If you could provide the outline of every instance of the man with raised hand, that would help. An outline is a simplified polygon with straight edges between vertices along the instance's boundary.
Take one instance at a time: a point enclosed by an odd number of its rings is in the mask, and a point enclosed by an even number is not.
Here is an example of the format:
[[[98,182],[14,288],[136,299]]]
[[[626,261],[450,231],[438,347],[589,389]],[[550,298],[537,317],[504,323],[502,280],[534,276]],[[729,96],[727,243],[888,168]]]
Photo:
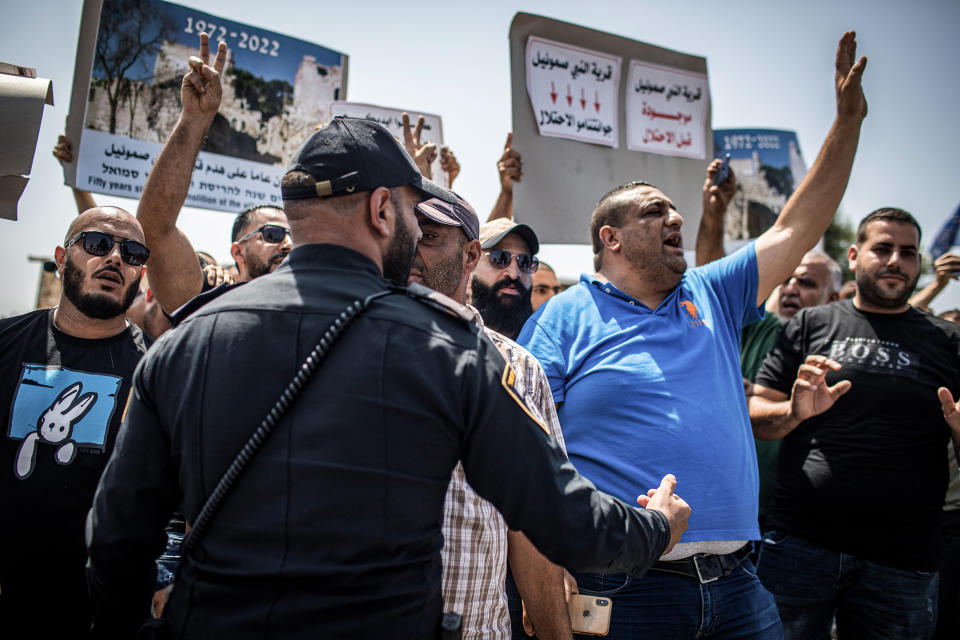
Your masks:
[[[853,300],[804,309],[789,322],[758,373],[749,405],[756,436],[762,439],[782,438],[772,503],[766,520],[759,576],[776,600],[788,638],[827,638],[835,616],[840,638],[926,638],[932,634],[936,620],[938,560],[942,540],[939,521],[949,472],[944,456],[951,433],[955,445],[960,441],[960,427],[951,393],[960,390],[960,327],[908,305],[920,272],[920,229],[914,217],[898,208],[877,209],[862,220],[848,255],[858,288]]]
[[[848,31],[840,40],[835,58],[836,118],[813,167],[788,201],[772,228],[730,256],[687,271],[680,230],[683,220],[666,194],[649,184],[636,182],[617,187],[601,198],[592,215],[590,228],[597,272],[557,296],[531,317],[517,340],[540,360],[551,384],[570,458],[600,489],[623,498],[637,479],[649,486],[666,470],[675,473],[692,507],[690,526],[680,543],[641,579],[621,574],[578,574],[579,591],[607,596],[613,601],[612,637],[681,638],[723,636],[776,639],[782,632],[773,598],[758,582],[749,558],[749,541],[760,538],[757,523],[757,465],[739,363],[739,339],[743,326],[760,318],[764,301],[776,286],[785,281],[825,231],[847,185],[866,108],[860,82],[867,60],[855,60],[855,35]]]
[[[190,57],[189,72],[184,76],[181,87],[182,112],[157,158],[144,187],[137,214],[149,244],[154,250],[150,273],[151,291],[165,312],[171,313],[206,289],[206,279],[193,247],[187,237],[175,224],[186,199],[196,160],[206,134],[218,111],[222,95],[221,76],[227,57],[227,46],[223,41],[219,43],[214,65],[210,66],[209,36],[203,32],[200,36],[200,57]],[[241,212],[233,225],[230,251],[237,265],[240,282],[251,280],[275,269],[291,250],[290,228],[282,208],[270,205],[258,205]]]
[[[84,524],[98,481],[110,455],[128,399],[134,369],[148,346],[140,329],[126,320],[125,314],[136,295],[149,253],[140,226],[132,215],[114,206],[89,209],[74,219],[61,246],[56,248],[55,261],[63,283],[58,306],[0,320],[0,422],[3,426],[0,491],[6,520],[0,531],[0,614],[6,637],[81,637],[90,627],[91,614],[84,571],[86,556],[83,545]]]

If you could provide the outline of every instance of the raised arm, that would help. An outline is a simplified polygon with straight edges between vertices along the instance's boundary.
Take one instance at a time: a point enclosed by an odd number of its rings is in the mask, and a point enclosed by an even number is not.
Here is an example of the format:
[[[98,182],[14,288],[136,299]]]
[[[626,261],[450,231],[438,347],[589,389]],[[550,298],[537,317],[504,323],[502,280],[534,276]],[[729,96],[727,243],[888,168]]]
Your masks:
[[[724,215],[728,205],[736,190],[736,179],[732,169],[728,169],[728,174],[725,180],[718,185],[714,184],[714,180],[720,170],[722,160],[716,158],[708,167],[706,177],[702,191],[702,213],[695,247],[696,265],[699,266],[725,256],[725,251],[723,243],[724,229]]]
[[[176,227],[176,222],[187,195],[196,159],[207,131],[218,111],[222,94],[220,76],[226,60],[227,48],[225,43],[220,42],[213,67],[209,66],[209,39],[206,33],[200,35],[200,58],[191,57],[189,61],[190,70],[184,77],[181,88],[183,109],[174,128],[157,158],[145,185],[138,208],[137,216],[152,252],[149,267],[149,278],[152,291],[165,312],[172,312],[202,291],[204,276],[193,247],[184,233]]]
[[[402,125],[404,137],[404,147],[413,160],[423,176],[432,180],[432,164],[437,156],[437,145],[432,142],[421,143],[422,129],[425,121],[422,115],[418,116],[417,123],[411,132],[409,113],[403,112],[402,117]]]
[[[952,279],[956,278],[960,270],[960,256],[947,252],[935,260],[935,277],[933,281],[917,292],[909,300],[910,305],[929,312],[929,305],[941,292]]]
[[[778,284],[784,281],[791,274],[806,252],[811,250],[826,230],[838,207],[848,182],[859,139],[861,123],[867,112],[867,105],[862,91],[861,82],[867,59],[862,57],[855,62],[856,47],[855,32],[845,32],[837,46],[835,77],[837,106],[837,115],[817,158],[807,175],[787,202],[774,225],[756,240],[756,250],[759,276],[757,304],[761,304]]]
[[[72,143],[65,135],[59,135],[57,144],[53,150],[53,155],[57,158],[61,165],[65,163],[72,163],[74,160],[72,147]],[[73,187],[72,190],[79,214],[89,209],[98,207],[90,192]]]
[[[513,219],[513,184],[522,180],[522,159],[520,154],[512,149],[512,132],[508,134],[503,154],[499,160],[497,165],[501,187],[501,191],[487,220],[488,222],[497,218]]]
[[[831,387],[826,384],[825,377],[829,369],[838,370],[842,367],[838,362],[819,355],[810,355],[800,367],[790,395],[758,384],[753,384],[748,401],[749,412],[754,434],[758,440],[776,440],[784,437],[797,427],[803,421],[827,411],[845,393],[851,388],[851,381],[843,380]]]
[[[448,188],[452,188],[454,181],[459,174],[461,168],[455,155],[449,147],[443,146],[440,151],[440,158],[441,168],[447,175],[447,184]]]

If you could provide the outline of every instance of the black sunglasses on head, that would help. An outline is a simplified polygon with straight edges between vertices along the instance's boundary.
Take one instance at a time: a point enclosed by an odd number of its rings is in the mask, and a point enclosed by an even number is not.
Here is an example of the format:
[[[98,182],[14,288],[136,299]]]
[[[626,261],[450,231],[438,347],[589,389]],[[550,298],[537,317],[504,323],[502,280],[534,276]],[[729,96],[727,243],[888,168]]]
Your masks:
[[[104,256],[109,254],[113,249],[115,242],[119,243],[121,259],[128,264],[134,266],[141,266],[145,264],[151,253],[146,246],[139,242],[97,231],[85,231],[80,233],[64,245],[66,249],[82,240],[82,247],[88,254],[96,256]]]
[[[487,252],[490,265],[498,269],[504,269],[508,268],[515,254],[518,268],[521,272],[531,274],[537,272],[539,265],[539,261],[536,257],[526,253],[513,254],[509,251],[503,250],[491,250]]]
[[[266,224],[246,234],[237,240],[239,244],[259,233],[264,241],[268,243],[275,244],[283,242],[286,236],[291,233],[290,229],[279,225],[271,224]]]

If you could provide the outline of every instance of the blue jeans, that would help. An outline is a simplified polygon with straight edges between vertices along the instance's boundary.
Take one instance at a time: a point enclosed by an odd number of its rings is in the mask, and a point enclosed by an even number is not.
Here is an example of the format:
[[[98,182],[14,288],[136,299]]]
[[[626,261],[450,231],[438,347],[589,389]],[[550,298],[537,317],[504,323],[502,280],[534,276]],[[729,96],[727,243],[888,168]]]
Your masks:
[[[785,639],[828,640],[832,621],[835,614],[838,638],[903,639],[915,640],[930,637],[936,624],[938,574],[893,568],[866,561],[852,555],[828,549],[782,531],[768,530],[764,535],[759,565],[759,576],[764,585],[774,596],[784,625]]]
[[[640,580],[621,574],[613,575],[575,574],[581,594],[609,597],[612,603],[612,612],[609,639],[652,638],[660,639],[723,638],[747,638],[761,640],[779,640],[783,633],[773,598],[760,584],[751,561],[747,558],[729,575],[704,585],[690,577],[651,570]]]

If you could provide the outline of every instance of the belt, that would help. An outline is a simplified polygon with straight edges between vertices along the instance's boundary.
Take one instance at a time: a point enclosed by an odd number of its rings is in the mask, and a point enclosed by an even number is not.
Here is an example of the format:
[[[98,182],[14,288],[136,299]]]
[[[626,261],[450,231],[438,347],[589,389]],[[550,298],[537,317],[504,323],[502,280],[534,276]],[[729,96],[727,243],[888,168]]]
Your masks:
[[[690,557],[676,561],[662,561],[655,563],[651,570],[682,575],[698,580],[702,584],[709,583],[728,575],[748,556],[752,546],[748,544],[733,553],[721,555],[711,554],[696,554]]]

